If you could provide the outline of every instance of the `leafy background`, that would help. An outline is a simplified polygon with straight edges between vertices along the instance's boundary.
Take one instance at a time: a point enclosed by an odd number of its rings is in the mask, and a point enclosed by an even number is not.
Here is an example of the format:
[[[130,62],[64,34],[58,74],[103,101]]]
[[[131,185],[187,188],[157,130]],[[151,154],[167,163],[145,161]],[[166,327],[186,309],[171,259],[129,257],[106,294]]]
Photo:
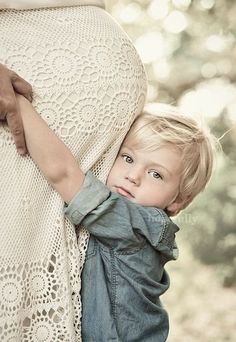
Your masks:
[[[236,341],[236,232],[235,228],[236,216],[236,177],[235,173],[236,159],[236,48],[235,40],[236,34],[236,0],[119,0],[109,0],[106,7],[129,35],[134,43],[145,65],[149,84],[147,102],[165,102],[179,105],[202,121],[207,121],[213,132],[220,140],[223,152],[218,156],[217,165],[213,178],[206,191],[198,197],[192,205],[176,218],[177,224],[181,226],[181,230],[178,234],[178,243],[180,250],[179,261],[168,264],[168,270],[172,280],[170,289],[162,299],[170,314],[171,331],[168,342],[211,342]]]

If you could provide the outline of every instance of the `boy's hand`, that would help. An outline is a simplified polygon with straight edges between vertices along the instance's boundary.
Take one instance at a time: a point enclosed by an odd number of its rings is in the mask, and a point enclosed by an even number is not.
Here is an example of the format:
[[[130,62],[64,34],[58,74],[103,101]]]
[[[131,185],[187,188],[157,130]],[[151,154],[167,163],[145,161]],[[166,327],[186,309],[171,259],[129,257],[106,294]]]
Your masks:
[[[27,111],[29,110],[31,111],[35,111],[33,106],[32,105],[32,104],[28,99],[21,95],[17,93],[15,93],[16,102],[18,110],[23,121],[24,117],[23,115],[26,115],[27,117]]]
[[[25,142],[23,126],[21,117],[16,99],[15,92],[21,94],[25,97],[30,101],[32,101],[32,89],[31,85],[14,72],[6,68],[4,65],[0,64],[0,121],[4,121],[6,120],[13,135],[17,150],[19,154],[23,155],[27,153],[26,143]]]

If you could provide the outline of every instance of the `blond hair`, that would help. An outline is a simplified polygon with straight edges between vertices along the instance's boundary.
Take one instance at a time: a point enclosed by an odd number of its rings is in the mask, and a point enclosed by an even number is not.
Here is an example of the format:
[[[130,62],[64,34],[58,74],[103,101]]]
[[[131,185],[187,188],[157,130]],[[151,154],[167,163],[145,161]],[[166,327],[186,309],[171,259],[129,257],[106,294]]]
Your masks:
[[[161,146],[166,145],[173,146],[179,150],[181,154],[182,171],[179,189],[179,196],[184,200],[184,204],[181,209],[185,208],[193,199],[198,194],[204,189],[210,178],[212,173],[216,148],[218,141],[210,132],[208,128],[191,117],[182,113],[177,107],[162,104],[158,104],[155,108],[155,113],[145,112],[138,117],[133,124],[128,134],[132,139],[135,148],[142,150],[151,151],[155,150]],[[177,212],[169,214],[174,215],[178,213]]]

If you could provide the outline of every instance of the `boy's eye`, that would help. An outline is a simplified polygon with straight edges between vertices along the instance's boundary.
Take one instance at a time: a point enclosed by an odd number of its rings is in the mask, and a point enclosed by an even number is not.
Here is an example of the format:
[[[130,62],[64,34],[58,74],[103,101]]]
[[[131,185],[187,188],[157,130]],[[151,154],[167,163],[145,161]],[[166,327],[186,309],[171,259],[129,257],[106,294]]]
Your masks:
[[[124,161],[128,163],[132,163],[133,161],[133,160],[129,155],[125,154],[123,154],[122,157]]]
[[[162,177],[158,172],[153,170],[154,171],[149,171],[149,174],[154,178],[158,179],[162,179]]]

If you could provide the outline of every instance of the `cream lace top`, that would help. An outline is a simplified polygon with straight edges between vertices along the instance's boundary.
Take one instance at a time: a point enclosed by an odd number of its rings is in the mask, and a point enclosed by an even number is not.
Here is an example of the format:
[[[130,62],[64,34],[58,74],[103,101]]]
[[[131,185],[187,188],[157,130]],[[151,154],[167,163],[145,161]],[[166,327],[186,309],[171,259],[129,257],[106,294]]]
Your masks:
[[[16,71],[31,83],[34,89],[34,106],[51,127],[69,147],[82,166],[84,171],[91,169],[104,182],[123,138],[135,116],[142,110],[146,92],[146,78],[142,64],[129,38],[103,9],[93,6],[78,6],[24,11],[6,10],[0,11],[0,61]],[[0,123],[0,130],[0,342],[16,341],[31,342],[76,342],[81,341],[80,275],[87,247],[88,235],[84,229],[80,230],[78,241],[75,233],[75,229],[63,215],[63,203],[60,197],[50,186],[29,157],[20,157],[16,152],[12,137],[7,126]]]
[[[65,7],[70,6],[87,5],[91,5],[103,7],[105,6],[103,0],[0,0],[0,9],[30,9],[56,7]]]

